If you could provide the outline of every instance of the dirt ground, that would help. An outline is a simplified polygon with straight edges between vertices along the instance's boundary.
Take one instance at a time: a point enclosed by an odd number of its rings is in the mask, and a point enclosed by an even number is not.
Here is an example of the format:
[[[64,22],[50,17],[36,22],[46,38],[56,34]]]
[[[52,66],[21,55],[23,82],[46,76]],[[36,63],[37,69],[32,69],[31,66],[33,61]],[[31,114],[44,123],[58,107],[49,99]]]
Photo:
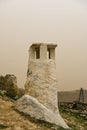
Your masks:
[[[51,128],[49,128],[43,125],[32,122],[27,118],[14,110],[13,107],[14,103],[10,101],[6,101],[0,98],[0,125],[4,126],[8,126],[9,127],[2,130],[51,130]]]

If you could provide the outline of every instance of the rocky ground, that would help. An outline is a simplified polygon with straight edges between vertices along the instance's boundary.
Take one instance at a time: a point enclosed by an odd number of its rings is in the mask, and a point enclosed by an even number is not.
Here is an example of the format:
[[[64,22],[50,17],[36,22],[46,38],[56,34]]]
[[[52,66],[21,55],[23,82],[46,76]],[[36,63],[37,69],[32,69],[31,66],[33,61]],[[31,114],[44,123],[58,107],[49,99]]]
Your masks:
[[[60,112],[62,116],[70,127],[73,129],[71,130],[87,130],[87,119],[79,114],[75,112],[67,111],[62,105],[60,108]]]
[[[0,129],[7,130],[53,130],[53,128],[52,128],[53,126],[49,126],[49,124],[47,124],[40,122],[36,122],[32,120],[28,117],[19,113],[16,111],[15,112],[13,105],[14,107],[14,102],[8,99],[9,98],[4,98],[4,100],[1,96],[0,99]],[[81,118],[78,114],[74,114],[66,111],[65,110],[64,108],[60,108],[60,112],[62,116],[70,127],[73,129],[71,130],[87,130],[87,120],[85,120],[82,116]],[[64,130],[63,128],[59,128],[56,130]]]
[[[26,117],[15,111],[13,108],[14,103],[10,101],[6,101],[0,98],[0,129],[3,128],[3,130],[5,129],[6,130],[50,130],[52,129],[38,123],[34,123],[32,122]],[[7,128],[4,127],[8,126],[7,127]]]

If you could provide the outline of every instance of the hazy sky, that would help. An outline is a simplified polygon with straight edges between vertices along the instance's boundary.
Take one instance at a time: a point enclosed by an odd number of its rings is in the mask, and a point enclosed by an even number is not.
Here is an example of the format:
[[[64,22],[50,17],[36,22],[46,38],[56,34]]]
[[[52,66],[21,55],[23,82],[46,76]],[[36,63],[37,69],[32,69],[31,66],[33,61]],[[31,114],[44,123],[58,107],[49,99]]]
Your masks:
[[[57,72],[58,86],[59,90],[69,90],[78,89],[82,87],[87,89],[87,0],[0,0],[0,75],[4,75],[8,73],[16,75],[18,79],[18,83],[19,87],[23,87],[24,84],[26,79],[26,75],[28,62],[28,52],[29,44],[33,42],[55,42],[59,45],[58,46],[56,50],[56,64]]]

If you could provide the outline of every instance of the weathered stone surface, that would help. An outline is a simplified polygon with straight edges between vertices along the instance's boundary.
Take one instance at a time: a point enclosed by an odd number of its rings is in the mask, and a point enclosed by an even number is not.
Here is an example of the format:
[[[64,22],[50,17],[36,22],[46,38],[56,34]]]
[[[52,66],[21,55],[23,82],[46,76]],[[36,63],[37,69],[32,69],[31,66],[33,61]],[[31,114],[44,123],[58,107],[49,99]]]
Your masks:
[[[7,74],[5,77],[5,80],[6,78],[7,82],[12,81],[12,83],[15,85],[13,86],[17,86],[17,80],[16,76],[11,74]]]
[[[14,87],[17,87],[17,79],[15,75],[9,74],[4,75],[6,76],[0,76],[0,89],[2,89],[2,90],[6,88],[5,86],[10,83],[12,83]]]
[[[28,95],[32,96],[32,101],[34,98],[38,99],[33,101],[34,104],[34,105],[36,104],[36,109],[37,107],[39,109],[37,110],[33,107],[32,106],[33,104],[29,105],[31,109],[29,109],[29,113],[32,117],[32,114],[30,113],[34,113],[34,117],[37,119],[40,119],[63,127],[68,128],[68,127],[64,121],[61,117],[58,110],[57,92],[58,91],[56,75],[55,57],[55,49],[57,45],[55,44],[39,44],[35,43],[37,44],[32,44],[29,50],[29,60],[28,64],[27,79],[25,85],[25,93]],[[22,110],[22,111],[24,110],[24,112],[28,109],[26,105],[26,109],[23,109]],[[22,107],[25,105],[21,104],[21,107],[19,110],[21,110]],[[30,97],[28,97],[29,99],[30,101]],[[37,105],[36,103],[37,101],[38,101]],[[19,105],[20,107],[20,103],[19,101]],[[21,98],[20,102],[22,100]],[[27,100],[26,97],[25,99]],[[40,115],[38,115],[39,114],[40,112]],[[27,102],[26,100],[25,102]],[[37,111],[37,114],[36,113]]]
[[[69,128],[61,117],[59,113],[60,112],[55,112],[55,113],[48,109],[43,105],[36,99],[28,95],[25,95],[17,101],[15,105],[15,109],[16,109],[21,112],[23,112],[23,113],[28,115],[36,119],[37,119],[48,122],[52,124],[54,124],[58,126],[61,126],[67,129]]]
[[[55,63],[51,58],[50,60],[44,61],[43,62],[39,60],[35,61],[30,61],[29,64],[29,73],[25,86],[26,94],[28,94],[38,99],[38,101],[48,108],[49,109],[50,109],[55,112],[56,111],[58,110],[57,99],[57,87],[56,74]]]
[[[18,90],[17,81],[17,77],[16,79],[15,75],[8,74],[4,76],[0,76],[0,90],[4,90],[3,93],[4,94],[5,94],[10,97],[14,99],[15,99],[16,95],[18,95]]]

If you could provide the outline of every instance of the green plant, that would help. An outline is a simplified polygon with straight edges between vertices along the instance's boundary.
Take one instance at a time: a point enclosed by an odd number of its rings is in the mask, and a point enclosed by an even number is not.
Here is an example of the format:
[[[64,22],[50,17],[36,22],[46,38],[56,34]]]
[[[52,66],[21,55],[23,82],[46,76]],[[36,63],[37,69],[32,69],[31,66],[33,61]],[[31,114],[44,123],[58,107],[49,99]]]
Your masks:
[[[11,99],[15,99],[16,95],[17,97],[18,91],[18,90],[16,86],[14,88],[14,85],[12,81],[8,81],[10,82],[7,82],[6,86],[5,90],[6,88],[6,94],[7,96],[13,98]]]
[[[3,97],[4,96],[0,91],[0,97]]]
[[[4,129],[9,127],[1,124],[0,125],[0,129]]]
[[[61,127],[60,127],[56,130],[67,130],[65,129]]]

